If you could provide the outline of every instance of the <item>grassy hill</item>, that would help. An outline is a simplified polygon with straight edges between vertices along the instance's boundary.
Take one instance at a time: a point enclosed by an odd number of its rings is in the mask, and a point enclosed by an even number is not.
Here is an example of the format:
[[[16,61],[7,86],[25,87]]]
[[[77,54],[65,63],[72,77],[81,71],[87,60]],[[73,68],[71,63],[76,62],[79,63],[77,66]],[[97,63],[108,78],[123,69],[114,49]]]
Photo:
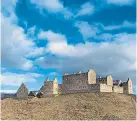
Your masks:
[[[38,98],[34,98],[26,100],[9,99],[5,99],[0,103],[2,103],[1,108],[2,111],[1,114],[3,120],[16,120],[20,119],[29,120],[62,120],[60,119],[68,120],[90,120],[88,119],[97,120],[101,120],[105,119],[105,120],[109,119],[114,120],[135,120],[136,116],[136,106],[135,95],[130,95],[111,93],[79,93],[75,94],[61,95],[57,97]]]

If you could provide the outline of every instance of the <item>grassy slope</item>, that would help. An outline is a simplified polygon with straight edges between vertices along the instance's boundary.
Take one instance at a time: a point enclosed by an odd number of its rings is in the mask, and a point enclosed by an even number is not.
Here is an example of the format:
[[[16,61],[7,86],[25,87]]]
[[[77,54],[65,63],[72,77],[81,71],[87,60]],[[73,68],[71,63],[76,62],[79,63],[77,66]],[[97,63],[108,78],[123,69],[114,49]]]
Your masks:
[[[110,119],[114,120],[119,119],[123,119],[122,120],[126,119],[131,120],[135,120],[136,115],[135,110],[136,112],[135,105],[135,96],[133,95],[129,96],[129,95],[120,94],[112,93],[79,93],[75,94],[61,95],[57,97],[40,98],[42,99],[35,98],[26,100],[5,99],[2,103],[2,119],[19,119],[26,120],[24,119],[30,120],[28,119],[38,120],[36,119],[43,120],[49,120],[49,119],[53,120],[57,120],[61,119],[68,120],[72,119],[73,120],[87,120],[91,119],[93,120]]]

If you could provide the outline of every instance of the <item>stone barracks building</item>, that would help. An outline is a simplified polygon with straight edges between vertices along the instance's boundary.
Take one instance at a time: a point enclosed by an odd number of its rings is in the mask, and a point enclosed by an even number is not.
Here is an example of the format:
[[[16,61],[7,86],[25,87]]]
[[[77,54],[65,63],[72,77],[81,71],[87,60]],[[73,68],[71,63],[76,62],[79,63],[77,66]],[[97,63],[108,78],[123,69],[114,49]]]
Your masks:
[[[123,93],[132,94],[132,82],[129,78],[127,81],[128,82],[120,82],[120,80],[113,80],[112,76],[110,75],[107,76],[103,78],[99,77],[100,78],[96,78],[96,72],[92,69],[91,68],[88,72],[82,73],[81,72],[74,74],[64,74],[63,76],[62,93],[67,93],[84,92],[110,92]]]
[[[96,73],[93,69],[91,69],[87,72],[83,73],[81,72],[73,74],[67,74],[65,73],[62,78],[63,79],[63,83],[62,84],[58,84],[58,81],[56,77],[53,81],[48,80],[50,79],[48,78],[46,79],[43,86],[42,86],[38,92],[36,91],[38,93],[40,92],[43,96],[44,97],[51,95],[66,94],[70,93],[85,92],[112,92],[119,93],[132,94],[132,83],[131,79],[128,79],[127,82],[122,82],[119,80],[113,80],[112,76],[110,75],[107,76],[103,78],[101,77],[97,78]],[[24,97],[28,94],[28,90],[23,83],[19,89],[18,90],[16,94],[18,98],[23,97]],[[32,96],[36,95],[32,93],[32,90],[29,95],[34,95]]]

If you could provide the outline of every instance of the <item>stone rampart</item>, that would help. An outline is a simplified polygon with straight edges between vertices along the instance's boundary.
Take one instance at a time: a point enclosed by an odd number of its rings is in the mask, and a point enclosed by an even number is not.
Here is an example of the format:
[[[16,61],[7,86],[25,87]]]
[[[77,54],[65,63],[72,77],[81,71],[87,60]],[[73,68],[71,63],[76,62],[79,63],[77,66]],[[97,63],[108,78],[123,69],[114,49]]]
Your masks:
[[[113,86],[113,92],[119,93],[123,93],[123,87],[117,86]]]
[[[112,86],[111,85],[101,84],[100,85],[100,92],[112,92]]]
[[[49,81],[50,82],[46,82],[44,85],[43,90],[43,95],[44,97],[50,95],[54,94],[53,93],[53,82]]]
[[[92,92],[100,92],[100,84],[90,84],[89,87],[89,91]]]
[[[88,82],[87,84],[88,77],[88,73],[77,73],[79,74],[65,75],[63,77],[63,84],[62,89],[63,93],[80,92],[82,92],[88,90]]]

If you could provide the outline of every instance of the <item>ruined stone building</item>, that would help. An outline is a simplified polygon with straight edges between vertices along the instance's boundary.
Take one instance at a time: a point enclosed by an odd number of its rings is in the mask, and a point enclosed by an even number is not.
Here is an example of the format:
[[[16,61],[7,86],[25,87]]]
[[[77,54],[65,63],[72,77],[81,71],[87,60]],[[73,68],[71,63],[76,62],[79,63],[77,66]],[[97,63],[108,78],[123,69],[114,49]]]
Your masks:
[[[28,89],[27,88],[24,84],[23,82],[17,91],[16,96],[18,98],[27,98],[28,96]]]
[[[115,83],[114,82],[114,81],[111,75],[109,75],[103,78],[99,77],[100,78],[96,78],[96,72],[92,69],[91,69],[87,72],[83,73],[79,72],[80,73],[70,74],[70,75],[65,73],[63,76],[62,93],[67,93],[84,92],[112,92],[121,93],[132,94],[132,81],[130,80],[126,81],[128,82],[121,83],[119,80],[117,84]]]
[[[97,78],[96,73],[93,69],[91,69],[87,72],[81,73],[83,72],[81,72],[73,74],[69,74],[65,73],[62,78],[63,82],[62,84],[59,84],[57,78],[55,78],[52,82],[48,77],[45,81],[44,84],[40,89],[39,91],[30,91],[29,96],[37,96],[39,93],[39,97],[44,97],[53,95],[64,94],[82,92],[112,92],[119,93],[132,94],[132,83],[131,79],[128,79],[127,82],[121,82],[121,80],[113,80],[112,76],[110,75],[107,76],[102,78],[102,77]],[[17,95],[18,98],[26,98],[28,95],[28,90],[24,84],[22,82],[22,84],[18,90],[16,95]]]
[[[132,93],[132,80],[130,79],[128,79],[127,82],[125,82],[121,83],[121,85],[123,88],[123,93],[133,94]]]
[[[48,77],[44,83],[44,84],[40,89],[40,93],[41,91],[43,93],[43,97],[51,95],[57,95],[59,92],[59,86],[57,78],[56,78],[52,81],[48,80],[50,79]]]

